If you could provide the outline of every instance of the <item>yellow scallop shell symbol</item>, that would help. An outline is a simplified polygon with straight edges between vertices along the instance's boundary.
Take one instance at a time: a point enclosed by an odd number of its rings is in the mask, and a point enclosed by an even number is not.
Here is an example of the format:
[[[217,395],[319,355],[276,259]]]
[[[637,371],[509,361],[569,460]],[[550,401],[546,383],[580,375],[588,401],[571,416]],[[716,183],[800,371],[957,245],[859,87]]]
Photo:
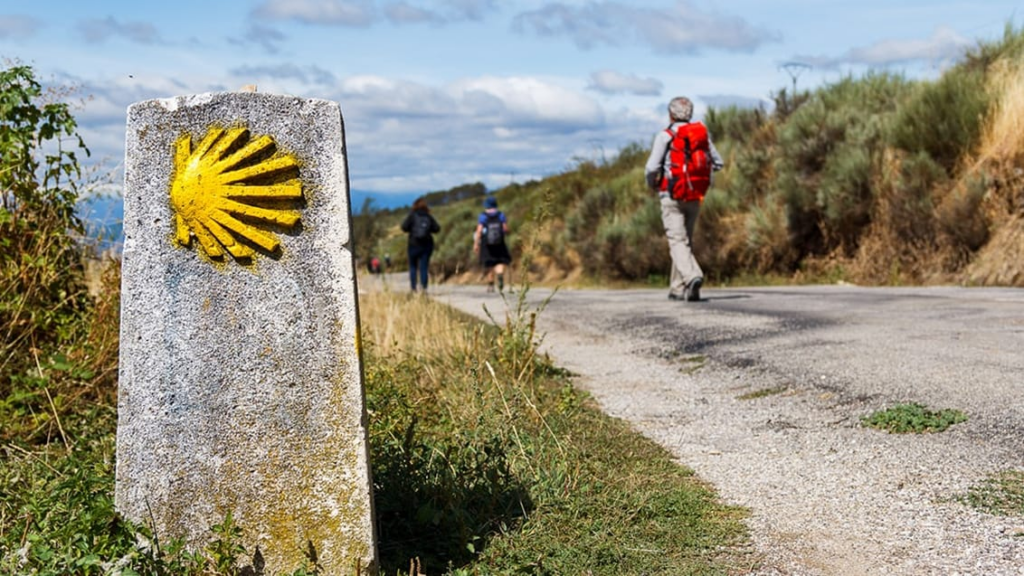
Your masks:
[[[253,258],[257,247],[271,253],[279,249],[280,241],[275,233],[266,229],[274,226],[290,228],[298,223],[300,215],[294,208],[302,199],[301,183],[298,179],[298,164],[293,156],[279,153],[273,139],[266,135],[250,139],[248,129],[241,127],[230,128],[212,127],[194,149],[191,136],[187,134],[180,137],[175,144],[174,173],[171,186],[170,201],[174,214],[175,240],[182,245],[190,246],[192,237],[196,238],[202,250],[211,258],[222,258],[226,252],[237,259]]]

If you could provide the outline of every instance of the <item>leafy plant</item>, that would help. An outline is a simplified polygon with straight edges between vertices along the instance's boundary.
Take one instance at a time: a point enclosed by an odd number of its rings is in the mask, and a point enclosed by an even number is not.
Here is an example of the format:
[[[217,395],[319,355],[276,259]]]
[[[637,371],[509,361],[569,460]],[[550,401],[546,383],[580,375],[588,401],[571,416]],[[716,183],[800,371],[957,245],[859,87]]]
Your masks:
[[[971,488],[962,500],[967,504],[981,510],[994,514],[1009,516],[1024,516],[1024,471],[1016,470],[1005,470],[991,476],[978,485]]]
[[[905,403],[896,405],[887,409],[875,412],[870,415],[862,417],[861,421],[863,425],[884,430],[893,433],[909,433],[942,432],[952,425],[966,421],[967,417],[963,412],[953,409],[945,409],[933,411],[918,403]]]

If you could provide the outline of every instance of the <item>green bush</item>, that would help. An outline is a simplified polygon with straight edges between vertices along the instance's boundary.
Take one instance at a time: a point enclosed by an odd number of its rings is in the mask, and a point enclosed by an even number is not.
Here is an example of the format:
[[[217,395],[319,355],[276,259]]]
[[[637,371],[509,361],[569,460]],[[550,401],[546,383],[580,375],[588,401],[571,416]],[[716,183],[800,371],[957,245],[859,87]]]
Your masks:
[[[873,208],[872,178],[884,147],[884,130],[906,89],[906,82],[900,77],[887,74],[870,74],[858,80],[849,77],[817,91],[810,100],[793,113],[779,131],[779,146],[775,165],[776,177],[771,195],[785,205],[791,242],[801,257],[827,254],[841,246],[853,250]]]
[[[960,158],[976,148],[990,103],[985,80],[985,70],[977,67],[960,66],[947,70],[937,81],[920,83],[911,98],[900,108],[891,132],[891,141],[897,147],[911,153],[925,152],[948,172],[952,174]]]
[[[30,67],[19,66],[0,71],[0,334],[0,397],[12,394],[13,378],[31,378],[38,366],[79,335],[87,300],[81,263],[81,252],[74,235],[83,233],[83,226],[73,211],[78,197],[77,180],[80,174],[77,151],[88,152],[77,133],[77,125],[66,103],[42,102],[43,92]]]
[[[588,272],[616,279],[640,279],[663,273],[668,270],[671,263],[664,234],[659,201],[652,197],[645,202],[637,210],[627,213],[622,220],[601,223],[593,242],[595,253],[583,261],[594,267]]]

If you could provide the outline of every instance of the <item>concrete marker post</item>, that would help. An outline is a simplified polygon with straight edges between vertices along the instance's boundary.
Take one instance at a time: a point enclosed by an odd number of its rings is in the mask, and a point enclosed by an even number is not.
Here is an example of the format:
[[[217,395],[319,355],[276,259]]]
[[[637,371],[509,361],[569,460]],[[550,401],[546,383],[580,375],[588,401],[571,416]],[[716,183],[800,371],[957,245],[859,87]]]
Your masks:
[[[351,249],[351,216],[341,107],[334,102],[268,94],[236,92],[194,95],[140,102],[129,107],[126,138],[125,205],[115,504],[125,518],[151,526],[163,541],[181,537],[194,549],[212,540],[210,528],[232,513],[250,555],[258,550],[266,573],[289,572],[301,566],[312,548],[326,574],[376,573],[377,557],[359,337],[356,277]]]

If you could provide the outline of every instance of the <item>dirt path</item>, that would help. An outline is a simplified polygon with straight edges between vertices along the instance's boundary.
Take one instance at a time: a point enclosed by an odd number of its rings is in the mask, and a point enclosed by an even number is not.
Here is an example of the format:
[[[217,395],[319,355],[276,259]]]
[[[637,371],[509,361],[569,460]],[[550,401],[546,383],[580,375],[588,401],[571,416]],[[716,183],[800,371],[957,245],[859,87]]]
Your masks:
[[[756,575],[1024,575],[1024,519],[992,516],[966,506],[958,499],[990,473],[1024,466],[1024,291],[991,289],[869,289],[846,287],[706,290],[702,303],[668,302],[661,290],[557,292],[539,317],[545,348],[560,365],[580,375],[577,383],[592,393],[607,413],[628,420],[715,486],[726,501],[750,508],[752,539],[763,562]],[[912,401],[934,408],[956,408],[968,413],[970,420],[938,435],[892,435],[860,426],[860,417],[898,402]],[[438,287],[435,298],[483,318],[483,305],[502,318],[503,301],[480,287]],[[534,289],[527,298],[535,304],[551,293]],[[769,391],[756,399],[744,394]]]

